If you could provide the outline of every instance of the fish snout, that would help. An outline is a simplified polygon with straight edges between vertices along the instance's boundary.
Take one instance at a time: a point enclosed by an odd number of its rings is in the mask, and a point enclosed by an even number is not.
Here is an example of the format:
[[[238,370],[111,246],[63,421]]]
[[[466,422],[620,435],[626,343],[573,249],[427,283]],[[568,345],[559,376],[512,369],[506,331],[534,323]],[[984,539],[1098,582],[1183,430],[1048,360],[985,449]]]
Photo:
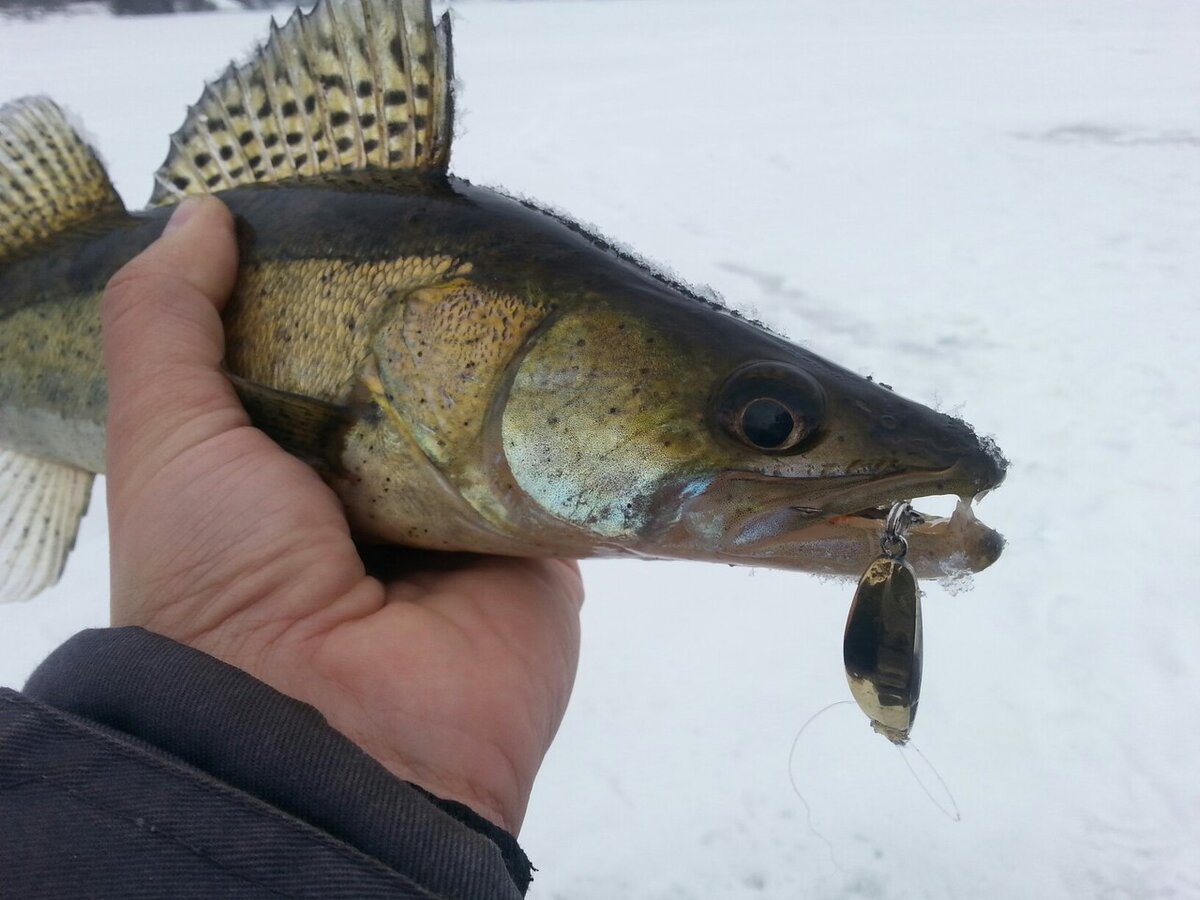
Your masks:
[[[896,397],[896,402],[870,413],[871,437],[883,451],[904,466],[919,469],[944,471],[946,482],[942,491],[971,497],[1001,485],[1009,464],[993,440],[980,436],[964,421]]]

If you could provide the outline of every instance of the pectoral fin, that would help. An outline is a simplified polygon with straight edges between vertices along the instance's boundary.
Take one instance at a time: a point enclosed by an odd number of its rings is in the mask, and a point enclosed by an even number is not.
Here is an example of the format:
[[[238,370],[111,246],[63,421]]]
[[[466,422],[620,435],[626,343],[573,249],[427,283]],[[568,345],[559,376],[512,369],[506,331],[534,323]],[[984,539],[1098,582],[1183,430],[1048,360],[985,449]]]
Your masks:
[[[353,423],[351,410],[347,407],[305,396],[275,389],[226,372],[254,424],[289,452],[323,471],[327,471],[338,462],[343,434]]]
[[[10,450],[0,450],[0,573],[0,603],[28,600],[56,582],[75,543],[80,521],[87,508],[94,477],[93,473],[41,459]]]

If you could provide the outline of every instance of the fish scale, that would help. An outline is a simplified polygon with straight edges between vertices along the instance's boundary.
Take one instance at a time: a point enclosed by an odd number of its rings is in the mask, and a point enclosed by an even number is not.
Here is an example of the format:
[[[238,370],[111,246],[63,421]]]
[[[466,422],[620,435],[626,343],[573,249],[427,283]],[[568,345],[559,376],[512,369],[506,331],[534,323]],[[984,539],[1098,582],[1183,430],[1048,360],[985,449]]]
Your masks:
[[[301,392],[329,402],[345,401],[362,361],[368,354],[377,319],[397,295],[404,296],[427,284],[449,277],[459,268],[452,257],[438,256],[376,261],[319,258],[281,261],[269,260],[244,268],[228,319],[226,335],[226,364],[245,378],[291,392]],[[294,297],[312,295],[312,303],[296,303]],[[261,335],[271,335],[270,341],[261,341]]]
[[[0,518],[6,525],[0,600],[25,599],[54,581],[65,563],[95,473],[103,470],[106,387],[100,353],[99,302],[108,278],[160,235],[174,204],[187,194],[215,193],[237,221],[240,274],[225,312],[226,371],[255,425],[316,469],[340,498],[354,533],[363,541],[526,556],[681,558],[856,576],[878,551],[882,509],[901,498],[954,492],[968,499],[1001,483],[1006,465],[997,450],[960,420],[928,409],[792,344],[664,275],[565,217],[450,174],[452,51],[448,18],[435,22],[427,0],[321,0],[311,14],[294,14],[254,55],[207,86],[170,142],[149,210],[126,212],[92,151],[48,98],[19,101],[0,110]],[[921,578],[981,569],[997,559],[1003,542],[962,504],[951,520],[928,517],[911,531],[908,561]]]

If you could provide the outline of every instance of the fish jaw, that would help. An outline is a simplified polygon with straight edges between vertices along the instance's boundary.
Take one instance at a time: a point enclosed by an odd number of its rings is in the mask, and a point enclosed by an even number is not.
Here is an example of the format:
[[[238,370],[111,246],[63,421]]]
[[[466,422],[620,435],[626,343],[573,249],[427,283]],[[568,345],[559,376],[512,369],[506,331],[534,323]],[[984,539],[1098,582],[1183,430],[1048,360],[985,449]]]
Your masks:
[[[873,442],[877,447],[872,461],[854,460],[840,468],[832,464],[820,473],[726,470],[706,479],[664,487],[659,499],[663,510],[673,506],[668,496],[682,497],[656,541],[677,548],[673,555],[683,555],[686,547],[705,549],[688,557],[856,578],[880,554],[887,511],[895,502],[935,495],[957,495],[960,499],[951,517],[938,517],[919,512],[907,536],[907,558],[920,578],[942,579],[982,571],[998,559],[1004,547],[1003,536],[976,518],[972,503],[1003,483],[1008,463],[990,439],[978,437],[965,423],[889,393],[875,399],[876,409],[889,408],[887,415],[905,423],[885,428],[865,427],[857,433],[859,452]],[[854,444],[854,423],[843,421],[834,426],[845,430],[848,444]],[[869,406],[861,401],[849,403],[855,417]],[[878,413],[870,412],[865,421],[874,422]]]
[[[932,476],[888,476],[880,479],[852,478],[837,486],[822,485],[820,506],[798,505],[807,486],[802,484],[771,484],[739,472],[715,478],[707,491],[692,490],[694,497],[681,509],[676,522],[659,537],[660,546],[677,546],[676,555],[742,565],[760,566],[855,578],[880,554],[886,511],[893,502],[932,493],[943,494],[942,486],[956,481],[948,472]],[[961,498],[951,517],[938,517],[917,513],[917,521],[907,533],[907,558],[920,578],[951,579],[984,570],[998,559],[1005,545],[1002,535],[975,518],[972,496]],[[878,504],[841,512],[868,497]],[[687,553],[687,546],[706,550]]]

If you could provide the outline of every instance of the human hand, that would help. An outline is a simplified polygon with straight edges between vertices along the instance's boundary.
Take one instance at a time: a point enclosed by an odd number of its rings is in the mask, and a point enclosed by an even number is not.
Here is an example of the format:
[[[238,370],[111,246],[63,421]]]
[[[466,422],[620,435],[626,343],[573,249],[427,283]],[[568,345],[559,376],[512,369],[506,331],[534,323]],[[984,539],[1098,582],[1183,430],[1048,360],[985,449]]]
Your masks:
[[[221,310],[234,286],[238,257],[231,216],[220,201],[206,198],[185,201],[160,239],[114,276],[105,293],[102,315],[109,393],[107,490],[111,548],[113,625],[138,625],[204,651],[319,709],[328,721],[396,775],[466,805],[515,834],[519,831],[535,774],[564,714],[577,665],[582,588],[577,566],[569,561],[476,556],[446,558],[407,550],[403,574],[382,581],[366,572],[337,497],[311,468],[289,455],[253,426],[220,368],[223,355]]]

